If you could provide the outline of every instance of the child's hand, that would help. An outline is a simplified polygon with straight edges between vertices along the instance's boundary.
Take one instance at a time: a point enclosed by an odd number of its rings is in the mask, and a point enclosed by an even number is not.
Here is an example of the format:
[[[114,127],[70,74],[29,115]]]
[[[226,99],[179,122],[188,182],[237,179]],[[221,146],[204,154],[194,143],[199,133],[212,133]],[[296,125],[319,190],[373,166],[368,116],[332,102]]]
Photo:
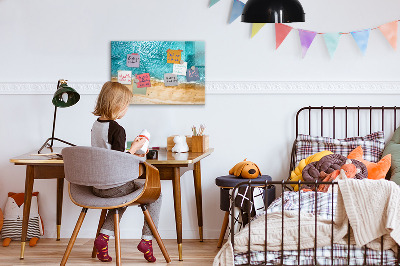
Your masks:
[[[146,157],[146,156],[149,151],[149,150],[148,148],[145,154],[135,154],[137,153],[133,154],[139,157]]]
[[[144,138],[142,138],[136,137],[134,141],[132,142],[131,147],[129,150],[129,151],[131,154],[135,154],[136,152],[137,151],[144,145],[147,140]]]

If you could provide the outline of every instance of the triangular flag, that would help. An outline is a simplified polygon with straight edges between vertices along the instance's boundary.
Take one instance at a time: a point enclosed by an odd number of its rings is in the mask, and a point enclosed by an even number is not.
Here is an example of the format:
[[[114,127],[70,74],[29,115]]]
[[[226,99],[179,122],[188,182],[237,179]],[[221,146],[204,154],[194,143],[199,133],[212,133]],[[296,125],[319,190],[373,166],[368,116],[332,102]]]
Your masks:
[[[266,23],[253,23],[252,26],[252,31],[251,38],[253,38]]]
[[[370,29],[365,29],[367,30],[357,31],[351,32],[351,33],[353,37],[360,49],[363,55],[365,54],[368,44],[369,37],[370,33]]]
[[[394,22],[387,23],[378,27],[383,34],[394,49],[396,50],[397,46],[397,37],[398,25],[398,21],[392,21]]]
[[[210,0],[209,7],[211,7],[215,4],[221,0]]]
[[[293,28],[284,24],[279,23],[275,23],[276,41],[276,49],[278,49],[278,48],[290,32],[292,29]]]
[[[328,51],[331,57],[332,58],[337,48],[339,41],[340,38],[342,34],[338,33],[325,33],[323,35]]]
[[[239,17],[242,13],[243,9],[245,5],[244,3],[238,0],[234,0],[231,12],[231,17],[230,15],[229,23],[231,23]]]
[[[310,31],[299,29],[300,43],[301,41],[302,51],[302,57],[304,58],[307,52],[315,37],[317,33],[317,32]]]

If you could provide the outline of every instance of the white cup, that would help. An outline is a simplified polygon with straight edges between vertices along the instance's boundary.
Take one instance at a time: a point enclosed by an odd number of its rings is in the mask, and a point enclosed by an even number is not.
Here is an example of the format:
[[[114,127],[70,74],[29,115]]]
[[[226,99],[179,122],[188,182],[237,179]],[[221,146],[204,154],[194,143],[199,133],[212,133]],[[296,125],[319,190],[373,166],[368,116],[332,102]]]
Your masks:
[[[140,138],[145,138],[146,140],[146,141],[142,147],[138,150],[137,149],[136,154],[145,154],[147,152],[149,145],[150,137],[150,133],[145,129],[143,129],[141,133],[137,136]]]

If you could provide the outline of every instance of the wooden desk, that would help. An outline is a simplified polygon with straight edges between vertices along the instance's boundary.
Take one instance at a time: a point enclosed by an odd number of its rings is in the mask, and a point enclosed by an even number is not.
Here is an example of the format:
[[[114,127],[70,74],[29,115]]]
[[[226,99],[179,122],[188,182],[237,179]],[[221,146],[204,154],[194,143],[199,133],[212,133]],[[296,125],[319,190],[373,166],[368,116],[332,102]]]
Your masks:
[[[203,241],[203,227],[202,204],[201,179],[201,172],[200,161],[212,153],[214,149],[210,149],[203,153],[189,153],[177,154],[161,149],[157,160],[147,160],[147,162],[158,168],[161,180],[171,180],[173,184],[173,190],[175,214],[179,260],[182,260],[182,221],[181,198],[180,178],[187,170],[193,170],[194,185],[197,211],[200,241]],[[26,165],[25,193],[22,230],[21,243],[21,253],[20,258],[24,259],[24,252],[25,248],[28,223],[34,179],[44,179],[57,178],[57,240],[60,240],[60,235],[62,208],[64,177],[63,161],[62,159],[36,155],[37,151],[32,152],[10,159],[10,162],[16,165]],[[61,148],[54,148],[54,151],[60,153]],[[46,153],[51,151],[45,150],[41,153]]]
[[[20,259],[24,259],[24,254],[25,248],[31,202],[34,179],[57,179],[57,210],[56,214],[57,220],[57,241],[60,241],[60,234],[62,211],[63,192],[64,182],[64,174],[63,159],[52,159],[57,156],[48,156],[32,155],[37,154],[37,150],[17,157],[10,159],[10,162],[16,165],[26,165],[25,193],[24,198],[23,220],[22,224],[21,247]],[[44,149],[42,153],[50,153],[50,150]],[[56,153],[62,150],[54,148]]]
[[[187,170],[193,170],[194,185],[197,213],[199,232],[199,236],[201,243],[203,240],[203,227],[202,204],[201,177],[201,172],[200,161],[211,154],[215,149],[210,149],[203,153],[193,153],[193,152],[177,154],[178,153],[167,152],[166,149],[161,149],[158,156],[158,160],[147,160],[147,162],[157,167],[160,173],[160,180],[172,180],[173,186],[174,205],[177,237],[179,260],[182,260],[182,221],[181,198],[181,193],[180,178]]]

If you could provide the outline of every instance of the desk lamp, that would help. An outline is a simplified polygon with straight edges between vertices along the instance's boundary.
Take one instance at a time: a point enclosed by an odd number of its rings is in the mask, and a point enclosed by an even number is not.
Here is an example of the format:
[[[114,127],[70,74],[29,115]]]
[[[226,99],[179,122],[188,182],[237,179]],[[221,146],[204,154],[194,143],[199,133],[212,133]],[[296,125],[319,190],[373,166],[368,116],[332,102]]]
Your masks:
[[[280,23],[301,22],[305,22],[305,16],[303,8],[301,4],[298,0],[249,0],[245,5],[242,13],[242,17],[241,21],[249,23]]]
[[[53,153],[53,141],[56,140],[74,147],[75,145],[66,141],[54,137],[56,117],[57,109],[58,107],[63,108],[72,106],[79,101],[80,97],[79,93],[72,88],[67,85],[67,80],[59,80],[57,85],[57,89],[53,96],[52,101],[53,105],[55,106],[53,122],[52,135],[51,137],[47,139],[40,149],[39,148],[38,154],[40,154],[44,147],[48,147]],[[51,141],[50,143],[49,145],[49,141]]]

